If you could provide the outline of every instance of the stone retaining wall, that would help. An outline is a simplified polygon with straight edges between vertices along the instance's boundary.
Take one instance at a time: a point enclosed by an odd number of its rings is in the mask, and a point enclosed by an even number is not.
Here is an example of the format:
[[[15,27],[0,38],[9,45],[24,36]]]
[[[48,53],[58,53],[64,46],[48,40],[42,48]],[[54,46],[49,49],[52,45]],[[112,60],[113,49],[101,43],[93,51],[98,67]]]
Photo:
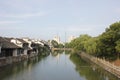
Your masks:
[[[113,64],[103,59],[102,59],[95,57],[92,56],[83,52],[77,55],[81,55],[79,56],[83,57],[98,65],[107,71],[116,76],[119,78],[120,78],[120,67],[116,66]]]

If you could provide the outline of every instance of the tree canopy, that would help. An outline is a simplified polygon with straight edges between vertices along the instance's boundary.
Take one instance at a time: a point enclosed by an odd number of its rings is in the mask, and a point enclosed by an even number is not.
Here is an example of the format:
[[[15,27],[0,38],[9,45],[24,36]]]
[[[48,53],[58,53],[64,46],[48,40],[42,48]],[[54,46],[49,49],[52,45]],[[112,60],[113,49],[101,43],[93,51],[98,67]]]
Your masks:
[[[67,43],[67,46],[71,47],[75,50],[78,51],[76,50],[81,51],[85,51],[87,53],[98,56],[118,56],[115,54],[119,54],[120,52],[120,22],[115,22],[117,23],[114,23],[104,30],[106,31],[104,32],[100,35],[96,37],[92,37],[86,34],[82,35],[80,35],[80,36],[69,43]]]

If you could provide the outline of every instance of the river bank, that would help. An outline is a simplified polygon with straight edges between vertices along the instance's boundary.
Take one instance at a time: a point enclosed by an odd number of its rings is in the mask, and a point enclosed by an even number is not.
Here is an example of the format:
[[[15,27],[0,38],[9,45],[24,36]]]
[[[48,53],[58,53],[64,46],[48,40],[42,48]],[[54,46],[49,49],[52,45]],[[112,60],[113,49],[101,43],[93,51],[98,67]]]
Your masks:
[[[78,55],[82,57],[83,57],[92,62],[98,65],[107,71],[116,76],[119,78],[120,78],[120,67],[116,66],[113,64],[112,64],[109,62],[99,58],[94,57],[83,52],[79,54]]]

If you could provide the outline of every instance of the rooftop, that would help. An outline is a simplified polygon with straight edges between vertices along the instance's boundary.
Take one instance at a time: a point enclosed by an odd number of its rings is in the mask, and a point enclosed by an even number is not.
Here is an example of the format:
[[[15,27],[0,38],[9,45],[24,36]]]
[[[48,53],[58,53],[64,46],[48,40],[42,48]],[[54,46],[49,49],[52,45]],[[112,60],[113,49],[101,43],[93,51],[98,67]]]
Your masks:
[[[8,48],[13,49],[18,48],[22,48],[18,46],[13,43],[9,42],[6,38],[0,37],[0,43],[2,47],[2,48],[6,48],[7,49]]]

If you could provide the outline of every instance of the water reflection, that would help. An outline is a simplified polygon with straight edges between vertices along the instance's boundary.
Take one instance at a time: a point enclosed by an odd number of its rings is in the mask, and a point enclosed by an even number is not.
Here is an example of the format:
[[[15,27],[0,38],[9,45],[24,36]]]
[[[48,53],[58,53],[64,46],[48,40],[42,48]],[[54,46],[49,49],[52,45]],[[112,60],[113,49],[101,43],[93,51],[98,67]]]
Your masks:
[[[59,52],[55,51],[57,52],[52,53],[48,56],[43,58],[44,57],[39,57],[29,59],[31,60],[25,61],[11,65],[4,67],[0,68],[0,80],[120,80],[118,79],[102,69],[97,66],[93,64],[89,64],[82,59],[79,56],[71,54],[73,55],[70,56],[70,54],[66,54],[64,50],[64,52],[61,51]]]
[[[120,80],[118,78],[112,75],[106,71],[105,71],[101,68],[94,64],[89,64],[88,65],[89,61],[87,62],[79,57],[78,55],[72,54],[74,55],[70,56],[70,60],[76,65],[76,68],[75,68],[77,72],[78,72],[80,76],[82,76],[87,80]]]
[[[66,51],[63,50],[56,50],[52,52],[51,55],[55,57],[56,56],[59,54],[61,54]]]
[[[31,72],[32,69],[36,64],[37,63],[43,58],[41,57],[36,57],[29,59],[29,60],[17,63],[8,65],[3,67],[0,67],[0,80],[17,80],[15,79],[17,75],[22,73],[26,71],[27,69],[29,73],[30,72]]]

